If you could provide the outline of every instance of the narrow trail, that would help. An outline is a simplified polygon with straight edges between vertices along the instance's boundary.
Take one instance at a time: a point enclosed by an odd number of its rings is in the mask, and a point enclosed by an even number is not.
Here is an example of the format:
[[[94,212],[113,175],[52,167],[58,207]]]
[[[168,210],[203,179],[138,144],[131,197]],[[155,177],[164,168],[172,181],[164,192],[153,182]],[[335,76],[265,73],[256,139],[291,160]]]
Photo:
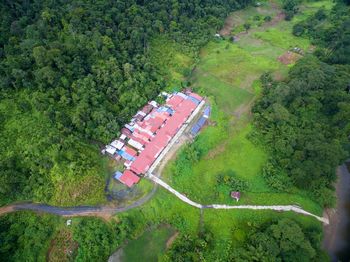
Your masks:
[[[220,204],[203,205],[193,201],[177,191],[155,175],[149,173],[145,177],[154,182],[155,185],[150,193],[142,198],[131,204],[123,207],[103,206],[88,206],[66,207],[61,207],[51,206],[46,204],[24,203],[13,204],[0,208],[0,215],[23,210],[29,210],[37,212],[43,212],[63,216],[81,216],[92,215],[99,216],[107,214],[112,215],[118,213],[125,212],[131,209],[139,207],[151,199],[155,193],[159,185],[167,190],[184,202],[194,207],[201,209],[226,209],[224,210],[234,209],[269,210],[289,212],[288,211],[313,217],[325,224],[329,224],[328,218],[320,217],[304,210],[298,206],[290,205],[275,205],[271,206],[257,205],[236,205],[232,206],[228,205]]]
[[[174,189],[162,180],[159,178],[149,173],[146,177],[154,182],[158,184],[173,194],[181,200],[186,203],[194,207],[201,209],[211,208],[214,209],[240,209],[263,210],[286,211],[291,211],[296,213],[314,217],[321,222],[325,224],[329,224],[328,218],[320,217],[304,210],[298,206],[290,205],[275,205],[271,206],[259,205],[237,205],[231,206],[229,205],[219,204],[203,205],[193,201],[188,198]]]
[[[147,202],[153,197],[157,190],[158,186],[156,183],[150,193],[129,205],[124,206],[120,207],[110,206],[87,206],[65,207],[61,207],[53,206],[45,204],[29,203],[21,203],[13,204],[6,206],[0,208],[0,216],[5,214],[23,210],[29,210],[37,212],[43,212],[63,216],[102,216],[125,212],[131,209],[139,207]]]

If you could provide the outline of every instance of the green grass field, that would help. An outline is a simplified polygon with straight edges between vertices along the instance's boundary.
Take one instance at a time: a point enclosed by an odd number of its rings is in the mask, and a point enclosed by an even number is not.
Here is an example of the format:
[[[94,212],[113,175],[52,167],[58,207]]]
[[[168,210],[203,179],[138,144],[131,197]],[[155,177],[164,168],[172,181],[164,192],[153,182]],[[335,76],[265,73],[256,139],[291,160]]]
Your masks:
[[[128,244],[123,250],[122,262],[126,262],[145,261],[149,262],[158,261],[158,257],[165,252],[167,240],[173,235],[175,231],[171,227],[167,226],[160,226],[159,228],[152,230],[147,230],[138,238],[129,242]]]

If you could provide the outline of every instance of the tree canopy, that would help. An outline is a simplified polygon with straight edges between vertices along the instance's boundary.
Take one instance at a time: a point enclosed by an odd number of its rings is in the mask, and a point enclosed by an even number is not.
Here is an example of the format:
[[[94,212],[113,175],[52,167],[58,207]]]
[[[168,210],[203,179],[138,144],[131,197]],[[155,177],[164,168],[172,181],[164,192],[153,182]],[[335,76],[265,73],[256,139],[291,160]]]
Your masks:
[[[0,204],[15,200],[28,199],[62,205],[91,204],[103,201],[104,168],[101,158],[98,154],[98,146],[117,136],[120,129],[141,106],[158,95],[159,91],[165,86],[164,70],[150,58],[150,41],[154,36],[163,35],[189,49],[196,50],[211,37],[230,11],[247,5],[251,0],[212,1],[165,0],[157,1],[86,1],[18,0],[0,2],[1,21],[0,28],[0,128],[0,181],[2,185],[0,192]]]

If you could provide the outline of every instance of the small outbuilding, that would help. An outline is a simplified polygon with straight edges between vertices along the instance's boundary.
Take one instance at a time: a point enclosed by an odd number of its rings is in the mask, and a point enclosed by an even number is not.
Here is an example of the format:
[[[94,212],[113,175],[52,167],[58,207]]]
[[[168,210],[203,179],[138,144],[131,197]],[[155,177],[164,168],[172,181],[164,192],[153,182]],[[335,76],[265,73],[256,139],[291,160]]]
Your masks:
[[[231,196],[234,200],[235,198],[237,202],[238,202],[241,196],[241,193],[237,191],[233,191],[231,192]]]

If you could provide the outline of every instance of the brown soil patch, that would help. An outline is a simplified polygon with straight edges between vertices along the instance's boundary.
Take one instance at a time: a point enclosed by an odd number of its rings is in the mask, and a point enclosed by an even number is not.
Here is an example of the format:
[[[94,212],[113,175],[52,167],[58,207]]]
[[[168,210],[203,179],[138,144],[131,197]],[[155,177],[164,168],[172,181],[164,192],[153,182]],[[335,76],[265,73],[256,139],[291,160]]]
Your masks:
[[[113,214],[111,212],[107,212],[99,211],[98,212],[94,212],[80,213],[75,215],[71,215],[65,216],[63,217],[84,217],[82,216],[89,217],[98,217],[108,222],[110,222],[113,218]]]
[[[296,61],[302,57],[301,55],[290,51],[288,51],[282,55],[278,57],[278,60],[282,63],[286,65],[292,64],[296,62]]]
[[[73,235],[71,231],[67,229],[62,229],[51,242],[47,255],[47,261],[53,262],[57,261],[72,261],[72,260],[76,254],[76,252],[78,248],[78,243],[73,240]]]
[[[14,211],[14,207],[11,205],[8,206],[0,207],[0,216],[5,214],[10,213]]]
[[[225,143],[220,144],[215,148],[209,151],[207,155],[206,154],[205,159],[211,159],[218,155],[219,155],[225,151],[225,148],[228,142],[228,141],[223,142]]]
[[[170,248],[173,243],[179,234],[179,232],[176,232],[167,240],[166,245],[166,249]]]
[[[219,32],[220,35],[225,36],[229,36],[231,33],[234,23],[234,18],[231,14],[225,21],[225,23],[223,27]]]

